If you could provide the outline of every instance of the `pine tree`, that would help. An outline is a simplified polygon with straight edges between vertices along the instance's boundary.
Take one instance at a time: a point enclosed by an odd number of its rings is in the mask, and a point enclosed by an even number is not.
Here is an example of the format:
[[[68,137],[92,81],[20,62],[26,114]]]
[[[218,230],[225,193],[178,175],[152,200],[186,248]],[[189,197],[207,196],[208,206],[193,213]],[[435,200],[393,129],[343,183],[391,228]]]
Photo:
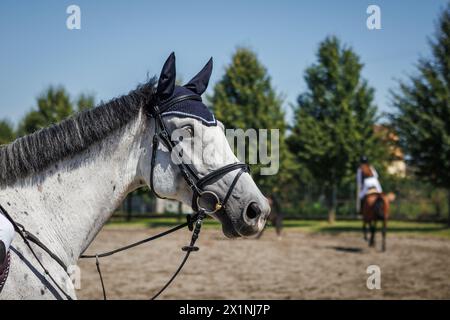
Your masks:
[[[417,73],[409,77],[409,82],[399,81],[399,89],[392,92],[393,104],[397,112],[392,115],[393,122],[400,136],[400,144],[406,152],[410,159],[410,163],[418,177],[433,184],[437,187],[445,188],[448,192],[449,227],[450,225],[450,3],[442,13],[438,22],[434,38],[429,41],[432,53],[430,57],[420,59],[417,65]]]
[[[291,151],[300,164],[306,166],[315,179],[324,189],[327,201],[330,222],[334,222],[337,203],[337,195],[338,189],[351,182],[355,181],[355,172],[361,155],[367,155],[371,162],[377,163],[384,151],[378,137],[374,133],[374,124],[376,120],[376,107],[373,103],[374,91],[361,76],[362,63],[352,49],[342,45],[336,37],[328,37],[320,45],[317,54],[317,62],[306,69],[304,78],[308,89],[298,97],[298,104],[295,108],[295,117],[292,133],[288,139],[288,143]]]
[[[261,168],[266,166],[260,164],[252,165],[252,175],[255,181],[264,193],[273,196],[280,193],[282,187],[287,188],[286,182],[291,176],[289,169],[291,166],[288,152],[285,141],[285,132],[286,128],[285,115],[282,109],[282,99],[272,86],[270,77],[265,67],[260,63],[256,54],[248,48],[238,48],[232,57],[231,64],[226,67],[225,73],[219,82],[215,85],[213,95],[208,97],[216,118],[223,122],[227,129],[255,129],[259,135],[258,129],[269,129],[268,141],[269,156],[272,152],[270,144],[270,129],[279,129],[280,138],[279,145],[279,156],[280,166],[277,175],[260,175]],[[253,148],[247,148],[247,152],[259,152]]]

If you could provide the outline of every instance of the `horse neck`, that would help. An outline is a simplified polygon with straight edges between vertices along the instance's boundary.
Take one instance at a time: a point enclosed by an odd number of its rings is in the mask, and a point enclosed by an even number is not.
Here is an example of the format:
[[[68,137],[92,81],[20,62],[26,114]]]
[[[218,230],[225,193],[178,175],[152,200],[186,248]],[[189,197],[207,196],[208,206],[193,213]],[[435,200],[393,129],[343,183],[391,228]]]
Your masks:
[[[141,160],[149,151],[151,137],[148,137],[145,117],[140,115],[137,119],[129,123],[126,127],[113,133],[102,141],[92,146],[84,152],[54,165],[38,176],[32,177],[22,182],[22,186],[15,188],[14,193],[17,208],[15,214],[17,221],[25,225],[29,231],[34,233],[56,253],[67,265],[74,264],[80,255],[88,246],[114,211],[122,202],[127,194],[143,184],[141,177]]]

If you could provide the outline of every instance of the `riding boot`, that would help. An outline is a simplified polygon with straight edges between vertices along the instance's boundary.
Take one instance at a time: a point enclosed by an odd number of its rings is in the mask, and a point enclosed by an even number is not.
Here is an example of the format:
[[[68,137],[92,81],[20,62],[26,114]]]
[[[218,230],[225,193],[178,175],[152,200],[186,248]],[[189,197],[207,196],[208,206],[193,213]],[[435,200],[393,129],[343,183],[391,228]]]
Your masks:
[[[1,239],[0,242],[0,267],[2,267],[6,260],[7,255],[6,248],[6,247],[3,241]]]

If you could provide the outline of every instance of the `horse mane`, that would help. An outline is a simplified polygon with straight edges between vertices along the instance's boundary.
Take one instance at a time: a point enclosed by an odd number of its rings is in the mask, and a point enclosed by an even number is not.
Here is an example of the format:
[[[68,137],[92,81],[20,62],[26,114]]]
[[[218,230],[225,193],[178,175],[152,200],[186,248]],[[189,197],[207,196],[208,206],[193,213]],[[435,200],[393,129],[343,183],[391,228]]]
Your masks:
[[[155,90],[156,78],[152,78],[144,84],[139,85],[136,89],[125,95],[113,99],[94,108],[76,114],[58,123],[26,136],[22,137],[7,145],[0,146],[0,186],[7,186],[29,176],[43,171],[53,164],[71,156],[81,153],[97,142],[101,141],[137,117],[142,107],[151,104],[155,99]]]

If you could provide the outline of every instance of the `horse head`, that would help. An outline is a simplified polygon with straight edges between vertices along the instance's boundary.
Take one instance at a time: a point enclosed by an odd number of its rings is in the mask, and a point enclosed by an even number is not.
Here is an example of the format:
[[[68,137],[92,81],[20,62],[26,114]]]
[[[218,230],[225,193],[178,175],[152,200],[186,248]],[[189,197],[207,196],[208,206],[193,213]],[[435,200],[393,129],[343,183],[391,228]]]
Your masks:
[[[261,231],[271,210],[267,200],[259,190],[244,164],[240,164],[230,147],[224,132],[224,127],[201,100],[201,95],[206,91],[212,71],[213,62],[211,58],[201,71],[183,86],[176,85],[175,55],[172,53],[164,64],[156,89],[154,103],[146,106],[150,121],[154,121],[154,131],[150,133],[153,137],[151,162],[148,158],[142,161],[144,175],[143,178],[154,193],[163,198],[175,199],[190,205],[196,210],[202,208],[211,216],[221,222],[224,234],[228,237],[251,236]]]

